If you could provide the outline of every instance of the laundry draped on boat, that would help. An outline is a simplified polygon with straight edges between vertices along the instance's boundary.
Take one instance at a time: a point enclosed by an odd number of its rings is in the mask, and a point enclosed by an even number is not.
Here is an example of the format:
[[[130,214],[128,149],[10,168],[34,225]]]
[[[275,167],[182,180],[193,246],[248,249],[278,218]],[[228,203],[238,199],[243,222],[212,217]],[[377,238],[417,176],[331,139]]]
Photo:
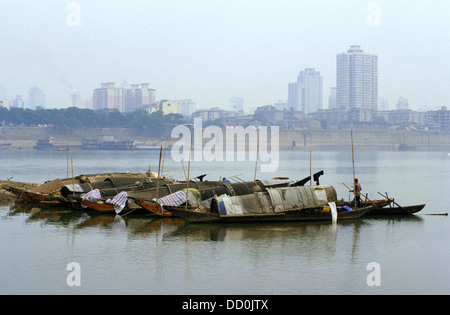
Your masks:
[[[127,197],[127,192],[123,191],[118,194],[112,199],[107,199],[106,202],[107,203],[113,204],[114,206],[115,211],[117,214],[121,212],[125,206],[128,198]]]
[[[332,216],[332,222],[335,223],[337,222],[337,211],[335,202],[332,202],[328,203],[330,207],[330,209]]]
[[[98,202],[99,199],[101,199],[101,194],[99,189],[94,189],[83,195],[82,194],[82,199],[84,200],[88,200],[94,202]]]
[[[158,199],[157,201],[161,206],[164,205],[177,206],[182,204],[187,201],[186,193],[183,191],[178,191],[176,192],[171,194],[164,197]]]

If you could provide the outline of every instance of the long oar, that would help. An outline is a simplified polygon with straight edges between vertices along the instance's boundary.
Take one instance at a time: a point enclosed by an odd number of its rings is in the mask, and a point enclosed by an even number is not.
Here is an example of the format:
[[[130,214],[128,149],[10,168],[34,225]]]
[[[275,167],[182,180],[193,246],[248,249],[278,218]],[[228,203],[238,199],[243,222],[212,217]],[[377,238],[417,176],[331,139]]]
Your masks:
[[[405,209],[392,199],[392,202],[400,208],[401,210],[406,211]],[[390,199],[387,197],[387,192],[385,192],[386,194],[386,196],[384,195],[379,192],[377,193],[379,194],[388,200]]]

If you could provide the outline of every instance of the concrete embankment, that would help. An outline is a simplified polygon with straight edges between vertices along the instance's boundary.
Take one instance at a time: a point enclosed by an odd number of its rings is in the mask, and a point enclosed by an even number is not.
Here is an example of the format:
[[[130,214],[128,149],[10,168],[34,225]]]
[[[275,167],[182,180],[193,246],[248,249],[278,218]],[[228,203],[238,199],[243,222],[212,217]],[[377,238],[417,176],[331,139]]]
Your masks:
[[[401,131],[367,131],[331,130],[306,130],[304,131],[284,131],[280,137],[280,147],[287,148],[294,146],[298,149],[318,149],[322,148],[327,149],[346,149],[351,148],[351,132],[353,135],[353,142],[355,147],[362,149],[391,149],[398,150],[401,144],[405,144],[410,148],[414,148],[418,150],[441,151],[446,151],[450,150],[450,132],[423,132]]]
[[[353,146],[362,149],[377,149],[398,150],[401,143],[418,150],[437,151],[450,151],[450,132],[418,131],[371,131],[353,130]],[[286,130],[280,129],[278,142],[280,150],[289,150],[293,148],[300,150],[320,149],[337,150],[351,148],[351,130]],[[35,145],[37,140],[52,137],[54,145],[65,145],[67,141],[65,132],[61,133],[49,127],[2,127],[0,134],[0,143],[11,143],[10,148],[31,148]],[[94,128],[90,129],[69,130],[68,140],[70,145],[81,145],[83,138],[97,139],[103,136],[112,136],[119,140],[133,140],[140,145],[164,145],[166,139],[158,139],[147,137],[138,129],[122,128]],[[202,136],[203,146],[211,140]],[[171,139],[169,134],[169,145],[176,142],[180,139]],[[269,139],[272,128],[268,127],[267,132]],[[224,129],[223,134],[224,143],[226,140],[226,132]]]

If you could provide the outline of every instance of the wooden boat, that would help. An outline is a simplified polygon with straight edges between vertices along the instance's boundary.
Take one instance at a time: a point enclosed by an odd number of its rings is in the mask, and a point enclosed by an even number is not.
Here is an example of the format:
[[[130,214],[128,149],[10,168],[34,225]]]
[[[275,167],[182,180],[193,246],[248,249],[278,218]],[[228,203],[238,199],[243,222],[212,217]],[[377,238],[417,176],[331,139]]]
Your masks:
[[[402,206],[377,208],[379,207],[373,207],[369,209],[368,214],[373,215],[411,215],[422,210],[425,206],[425,204],[418,204],[420,205]]]
[[[82,175],[72,178],[56,179],[48,181],[40,185],[27,189],[22,189],[11,186],[5,186],[4,189],[12,193],[18,197],[18,201],[22,201],[34,203],[43,203],[58,204],[57,201],[64,202],[64,198],[73,193],[73,190],[76,190],[85,185],[108,185],[108,187],[114,187],[120,185],[122,182],[127,181],[127,183],[139,181],[146,178],[147,174],[143,173],[130,173],[107,173]]]
[[[184,219],[189,222],[258,222],[281,221],[332,221],[334,210],[338,220],[355,219],[365,214],[372,206],[363,208],[346,210],[347,207],[337,209],[333,203],[336,202],[336,192],[333,186],[315,185],[317,186],[304,186],[288,187],[268,188],[264,191],[238,196],[231,196],[227,195],[215,196],[206,202],[202,200],[188,200],[188,205],[172,206],[164,206],[168,211]]]
[[[386,200],[388,199],[380,199],[378,200],[362,200],[360,204],[360,208],[368,207],[373,206],[380,208],[386,207],[387,206],[392,203],[392,199]],[[338,206],[345,206],[343,205],[351,206],[352,202],[340,200],[336,202],[337,207]]]
[[[28,202],[32,202],[33,200],[33,198],[28,194],[27,190],[14,187],[10,186],[6,187],[4,187],[5,190],[12,193],[17,197],[18,197],[17,201],[21,202],[23,201]]]
[[[94,202],[89,200],[82,200],[84,201],[80,201],[80,203],[82,207],[85,206],[86,208],[100,212],[115,212],[114,205],[112,204],[107,203],[103,201],[98,202]]]
[[[283,179],[273,179],[269,180],[260,180],[244,182],[232,183],[221,181],[189,181],[190,193],[195,192],[198,194],[200,200],[206,200],[210,199],[216,195],[226,194],[232,196],[236,196],[250,194],[256,191],[264,191],[269,187],[285,187],[294,181]],[[155,188],[135,190],[128,192],[128,197],[131,204],[131,208],[140,207],[148,210],[150,213],[163,216],[169,216],[169,213],[162,213],[160,205],[155,203],[153,200],[158,197],[159,198],[181,191],[185,191],[187,186],[187,182],[175,182],[166,184],[160,186],[158,190]],[[163,209],[167,209],[165,205]]]
[[[160,205],[152,202],[144,201],[143,198],[139,198],[141,199],[136,199],[134,200],[136,204],[147,210],[153,214],[158,216],[165,217],[172,217],[177,216],[172,213],[168,211],[166,211],[162,212],[161,207]]]
[[[292,210],[278,213],[262,214],[225,215],[221,215],[218,213],[211,213],[197,212],[191,209],[186,210],[186,207],[168,207],[169,211],[188,222],[203,223],[228,223],[271,222],[281,222],[304,221],[332,221],[332,216],[331,212],[320,211],[321,208],[313,209]],[[351,211],[343,211],[337,213],[337,221],[344,220],[357,219],[366,213],[372,207],[366,207]]]
[[[101,213],[108,213],[117,214],[117,213],[113,204],[105,202],[103,200],[97,203],[88,200],[84,200],[80,202],[81,208],[81,209],[86,210],[88,210]],[[132,212],[136,214],[148,214],[148,210],[141,207],[130,207],[128,201],[126,205],[120,212],[119,215],[130,213]]]

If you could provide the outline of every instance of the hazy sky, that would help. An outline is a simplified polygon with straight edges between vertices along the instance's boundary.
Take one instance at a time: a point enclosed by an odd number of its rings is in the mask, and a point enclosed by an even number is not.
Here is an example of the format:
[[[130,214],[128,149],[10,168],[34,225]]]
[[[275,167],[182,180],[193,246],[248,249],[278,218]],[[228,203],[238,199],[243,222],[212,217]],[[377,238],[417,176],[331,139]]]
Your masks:
[[[287,87],[289,82],[294,82],[300,70],[310,67],[322,72],[324,87],[324,106],[328,106],[329,89],[336,84],[336,54],[346,51],[353,44],[361,45],[364,51],[377,54],[379,59],[379,96],[387,98],[392,109],[400,96],[407,97],[412,110],[426,106],[435,109],[444,105],[450,106],[450,0],[391,0],[387,1],[337,0],[120,0],[0,0],[0,83],[10,99],[20,93],[26,99],[30,86],[37,86],[46,92],[48,108],[70,106],[70,89],[80,90],[82,99],[91,98],[93,89],[99,87],[101,82],[115,82],[119,84],[125,79],[130,83],[148,82],[156,91],[156,98],[191,98],[200,109],[215,106],[231,109],[230,100],[233,96],[243,96],[246,110],[252,111],[259,106],[287,100]]]

